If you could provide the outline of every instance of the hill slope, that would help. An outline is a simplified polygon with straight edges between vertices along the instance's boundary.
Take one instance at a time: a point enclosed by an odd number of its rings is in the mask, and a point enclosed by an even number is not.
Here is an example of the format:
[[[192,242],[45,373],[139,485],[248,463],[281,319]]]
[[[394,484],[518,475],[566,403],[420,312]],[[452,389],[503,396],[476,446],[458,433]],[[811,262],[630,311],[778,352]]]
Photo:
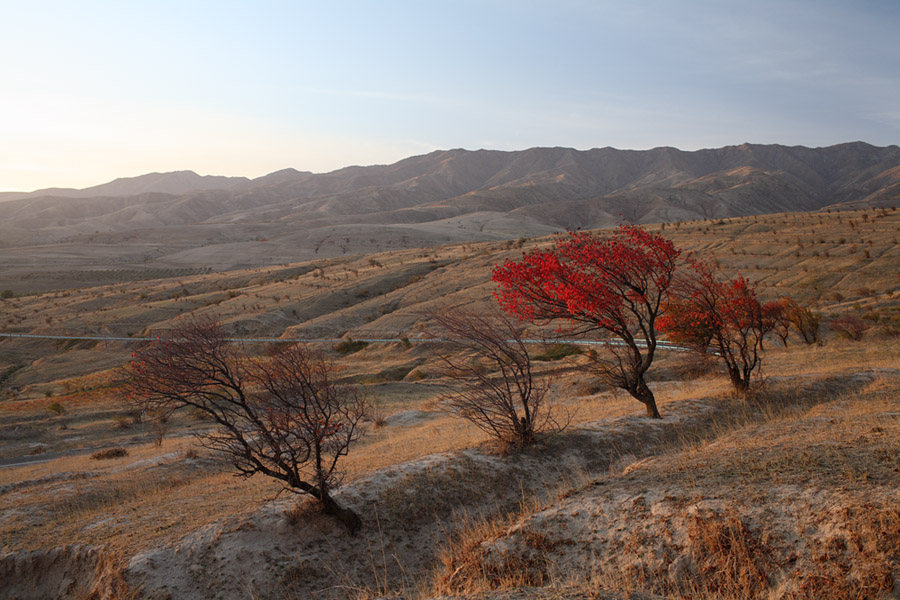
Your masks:
[[[893,206],[900,196],[900,147],[879,148],[858,142],[823,148],[747,144],[687,153],[670,147],[637,152],[606,148],[581,151],[564,148],[536,148],[516,152],[449,150],[409,158],[391,165],[351,167],[320,175],[286,169],[251,181],[240,178],[201,178],[191,172],[147,175],[91,188],[66,198],[35,195],[0,203],[0,287],[21,291],[66,288],[51,279],[35,277],[43,270],[78,272],[90,284],[108,283],[95,273],[116,264],[137,271],[159,269],[202,269],[221,270],[460,242],[514,239],[541,235],[572,227],[593,228],[610,226],[623,219],[640,223],[666,222],[842,207]],[[183,185],[204,186],[182,193]],[[14,282],[27,273],[28,284]]]
[[[461,305],[486,303],[494,287],[490,280],[492,267],[533,247],[551,243],[552,237],[542,237],[515,242],[460,243],[427,250],[406,249],[365,256],[350,256],[218,273],[165,270],[108,269],[103,275],[116,283],[0,300],[0,332],[25,334],[138,336],[171,326],[182,314],[216,315],[238,336],[322,338],[414,338],[425,333],[427,323],[422,313],[442,303]],[[786,295],[814,304],[818,310],[868,312],[873,319],[900,319],[895,309],[900,266],[900,211],[882,210],[800,213],[701,221],[655,226],[679,247],[716,262],[728,274],[740,273],[759,283],[761,297],[773,300]],[[0,371],[17,368],[6,384],[21,386],[47,381],[48,372],[63,375],[102,368],[117,357],[111,348],[79,352],[62,343],[0,339]],[[158,279],[141,281],[149,273]],[[59,278],[73,276],[60,270]]]

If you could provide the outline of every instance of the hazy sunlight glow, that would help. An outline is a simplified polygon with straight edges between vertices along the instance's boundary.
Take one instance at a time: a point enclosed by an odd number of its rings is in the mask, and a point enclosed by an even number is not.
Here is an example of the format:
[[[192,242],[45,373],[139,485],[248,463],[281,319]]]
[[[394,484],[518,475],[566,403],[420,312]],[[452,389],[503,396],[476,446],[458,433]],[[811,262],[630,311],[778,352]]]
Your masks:
[[[53,186],[84,187],[153,171],[193,170],[203,174],[258,176],[286,167],[322,172],[354,164],[389,163],[410,155],[455,147],[511,150],[537,146],[648,148],[663,145],[692,149],[750,142],[816,146],[860,140],[881,146],[900,140],[900,43],[900,6],[893,3],[761,2],[744,5],[711,1],[623,3],[576,0],[560,3],[490,1],[449,3],[373,2],[322,3],[266,2],[3,3],[0,7],[0,52],[10,60],[0,61],[0,190],[29,190]]]

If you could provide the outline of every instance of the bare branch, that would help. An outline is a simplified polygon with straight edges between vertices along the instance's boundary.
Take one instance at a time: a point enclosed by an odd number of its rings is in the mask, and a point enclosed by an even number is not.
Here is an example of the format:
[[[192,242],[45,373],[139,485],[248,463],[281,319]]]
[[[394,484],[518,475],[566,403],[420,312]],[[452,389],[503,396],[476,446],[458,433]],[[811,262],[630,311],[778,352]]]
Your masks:
[[[444,366],[444,373],[459,384],[459,389],[442,397],[443,403],[450,409],[492,436],[504,442],[520,445],[533,444],[536,434],[560,430],[567,424],[557,421],[549,395],[549,381],[539,382],[533,372],[532,361],[524,340],[524,328],[506,315],[494,310],[486,314],[454,309],[432,311],[428,316],[453,340],[455,352],[438,355]]]
[[[201,438],[203,445],[228,457],[239,475],[249,477],[258,473],[279,480],[286,489],[315,496],[327,512],[339,518],[353,533],[362,522],[354,512],[337,504],[330,494],[343,478],[337,464],[361,434],[360,423],[367,413],[368,405],[353,387],[336,384],[331,377],[332,367],[324,355],[299,345],[283,346],[262,359],[249,357],[240,347],[227,342],[220,324],[210,319],[193,319],[185,322],[157,341],[140,347],[126,371],[131,400],[144,410],[167,416],[180,409],[189,408],[203,413],[219,426],[215,431]]]

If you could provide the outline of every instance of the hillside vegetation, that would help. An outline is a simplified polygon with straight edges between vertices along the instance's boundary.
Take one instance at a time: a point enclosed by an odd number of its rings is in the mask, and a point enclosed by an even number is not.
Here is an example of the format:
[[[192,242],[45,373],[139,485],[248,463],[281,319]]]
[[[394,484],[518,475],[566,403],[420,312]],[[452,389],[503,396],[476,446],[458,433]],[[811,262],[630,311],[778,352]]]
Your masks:
[[[444,303],[465,306],[489,302],[494,286],[489,280],[492,267],[533,247],[551,243],[553,236],[504,242],[458,244],[429,249],[414,249],[218,273],[191,275],[145,281],[133,281],[0,300],[0,331],[7,333],[115,337],[152,336],[154,330],[166,329],[182,315],[216,315],[238,337],[333,338],[411,338],[428,336],[428,324],[422,313]],[[761,297],[773,299],[789,295],[831,315],[850,311],[869,318],[872,326],[895,327],[898,315],[892,295],[900,286],[900,212],[888,208],[857,211],[797,213],[672,223],[649,228],[662,233],[683,249],[714,261],[728,274],[741,273],[759,284]],[[7,387],[49,383],[56,379],[119,364],[129,351],[127,345],[71,341],[0,340],[0,373],[10,372],[3,382]],[[123,269],[119,276],[126,280],[131,273]],[[35,389],[43,394],[47,385]]]
[[[0,343],[2,461],[35,455],[48,461],[0,469],[0,539],[8,555],[0,558],[0,593],[15,597],[60,596],[242,598],[506,597],[518,598],[884,598],[900,586],[900,469],[899,465],[900,319],[900,212],[886,208],[683,221],[654,226],[681,247],[759,282],[762,298],[792,296],[824,313],[824,345],[767,341],[762,383],[747,398],[736,398],[718,367],[683,353],[661,352],[649,378],[664,419],[644,419],[635,401],[600,385],[577,369],[587,357],[548,346],[536,373],[553,379],[551,394],[573,416],[569,429],[522,452],[499,447],[472,425],[445,412],[439,398],[455,383],[442,375],[431,346],[416,340],[434,335],[424,311],[448,304],[478,308],[491,300],[490,268],[552,238],[544,237],[405,250],[39,293],[0,300],[2,333],[149,337],[188,315],[217,315],[237,337],[344,338],[339,353],[334,340],[323,344],[338,362],[342,380],[361,384],[376,406],[365,437],[348,455],[340,500],[364,515],[365,526],[354,538],[308,503],[277,495],[278,485],[264,479],[239,480],[221,459],[199,448],[191,435],[211,427],[200,415],[186,413],[154,432],[125,401],[117,367],[128,361],[134,344],[114,341],[3,339]],[[827,330],[830,316],[857,314],[867,328],[861,341],[847,340]],[[386,336],[398,342],[349,343]]]

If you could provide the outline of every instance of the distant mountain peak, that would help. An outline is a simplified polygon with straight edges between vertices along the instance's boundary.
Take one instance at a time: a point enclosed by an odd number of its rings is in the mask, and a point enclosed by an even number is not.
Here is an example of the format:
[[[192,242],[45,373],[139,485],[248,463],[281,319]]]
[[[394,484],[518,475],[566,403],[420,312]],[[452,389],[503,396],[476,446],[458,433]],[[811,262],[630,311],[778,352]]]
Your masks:
[[[127,197],[150,193],[160,193],[178,195],[200,191],[228,189],[238,184],[248,182],[246,177],[202,176],[191,170],[182,170],[170,172],[154,172],[132,177],[120,177],[110,182],[82,189],[54,188],[39,190],[23,196],[47,196],[77,198],[100,197]]]

